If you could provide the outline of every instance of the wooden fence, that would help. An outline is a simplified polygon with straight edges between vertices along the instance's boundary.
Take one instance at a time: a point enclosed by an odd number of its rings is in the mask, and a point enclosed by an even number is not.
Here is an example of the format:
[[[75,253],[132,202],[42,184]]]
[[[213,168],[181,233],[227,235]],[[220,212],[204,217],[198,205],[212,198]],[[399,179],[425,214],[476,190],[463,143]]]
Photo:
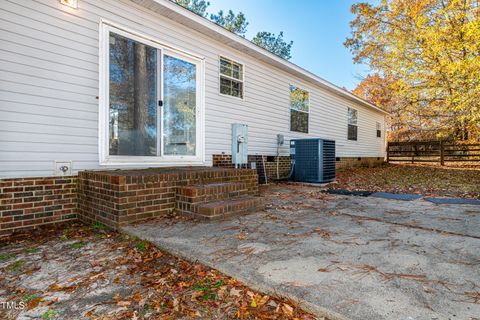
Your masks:
[[[438,162],[443,165],[447,162],[479,162],[480,165],[480,144],[457,144],[449,142],[437,141],[410,141],[406,142],[389,142],[387,146],[387,162],[409,162],[413,163],[422,162]]]

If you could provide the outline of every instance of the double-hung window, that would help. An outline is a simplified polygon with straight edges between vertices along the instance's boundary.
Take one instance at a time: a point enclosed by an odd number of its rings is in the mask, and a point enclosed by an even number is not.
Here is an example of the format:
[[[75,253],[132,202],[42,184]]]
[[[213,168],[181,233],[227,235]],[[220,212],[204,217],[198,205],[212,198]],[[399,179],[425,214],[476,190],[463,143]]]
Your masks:
[[[358,138],[358,112],[357,110],[352,108],[348,108],[348,140],[352,140],[356,141]]]
[[[290,85],[290,130],[295,132],[308,133],[309,131],[309,93],[308,91],[301,89],[293,85]]]
[[[381,136],[381,124],[380,122],[376,122],[376,135],[379,139]]]
[[[220,94],[227,95],[243,99],[244,95],[244,70],[243,65],[239,63],[224,57],[220,57]]]

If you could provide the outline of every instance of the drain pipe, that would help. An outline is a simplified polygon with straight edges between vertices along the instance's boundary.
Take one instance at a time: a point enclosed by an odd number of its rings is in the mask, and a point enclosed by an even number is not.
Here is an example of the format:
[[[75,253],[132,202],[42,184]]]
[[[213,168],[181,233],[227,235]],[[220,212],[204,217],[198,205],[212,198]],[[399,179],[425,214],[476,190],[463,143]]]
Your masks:
[[[268,184],[268,178],[266,172],[265,164],[264,155],[260,156],[262,157],[262,165],[264,173],[265,180],[265,184]]]
[[[277,145],[276,162],[276,177],[278,181],[280,179],[279,170],[279,162],[280,150],[280,146],[284,144],[284,136],[281,134],[277,134]]]
[[[290,171],[287,177],[279,178],[280,179],[275,179],[275,181],[279,181],[290,180],[293,174],[295,166],[295,160],[292,160],[291,162],[291,166]]]
[[[279,174],[279,150],[280,146],[278,142],[277,144],[277,148],[276,161],[276,177],[278,181],[280,177]]]

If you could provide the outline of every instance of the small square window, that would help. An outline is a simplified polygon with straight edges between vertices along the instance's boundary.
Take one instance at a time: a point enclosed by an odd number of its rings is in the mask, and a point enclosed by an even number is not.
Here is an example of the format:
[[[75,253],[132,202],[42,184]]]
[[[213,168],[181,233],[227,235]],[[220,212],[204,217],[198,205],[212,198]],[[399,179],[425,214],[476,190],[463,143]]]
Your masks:
[[[229,59],[220,56],[220,94],[233,96],[234,97],[243,98],[243,89],[244,91],[243,80],[244,77],[243,72],[243,65],[239,63]]]

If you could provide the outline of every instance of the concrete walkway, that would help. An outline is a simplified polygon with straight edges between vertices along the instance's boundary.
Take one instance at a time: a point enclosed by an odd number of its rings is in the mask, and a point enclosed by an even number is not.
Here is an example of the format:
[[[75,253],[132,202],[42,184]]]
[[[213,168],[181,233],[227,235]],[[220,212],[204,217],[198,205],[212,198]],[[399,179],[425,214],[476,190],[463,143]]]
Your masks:
[[[124,228],[130,233],[153,242],[162,248],[188,259],[202,262],[267,293],[275,293],[292,298],[317,315],[337,319],[478,319],[480,314],[480,207],[471,205],[439,205],[422,200],[406,201],[369,197],[360,197],[322,194],[316,187],[274,186],[266,190],[267,210],[235,219],[211,223],[184,221],[172,225],[168,220]]]

